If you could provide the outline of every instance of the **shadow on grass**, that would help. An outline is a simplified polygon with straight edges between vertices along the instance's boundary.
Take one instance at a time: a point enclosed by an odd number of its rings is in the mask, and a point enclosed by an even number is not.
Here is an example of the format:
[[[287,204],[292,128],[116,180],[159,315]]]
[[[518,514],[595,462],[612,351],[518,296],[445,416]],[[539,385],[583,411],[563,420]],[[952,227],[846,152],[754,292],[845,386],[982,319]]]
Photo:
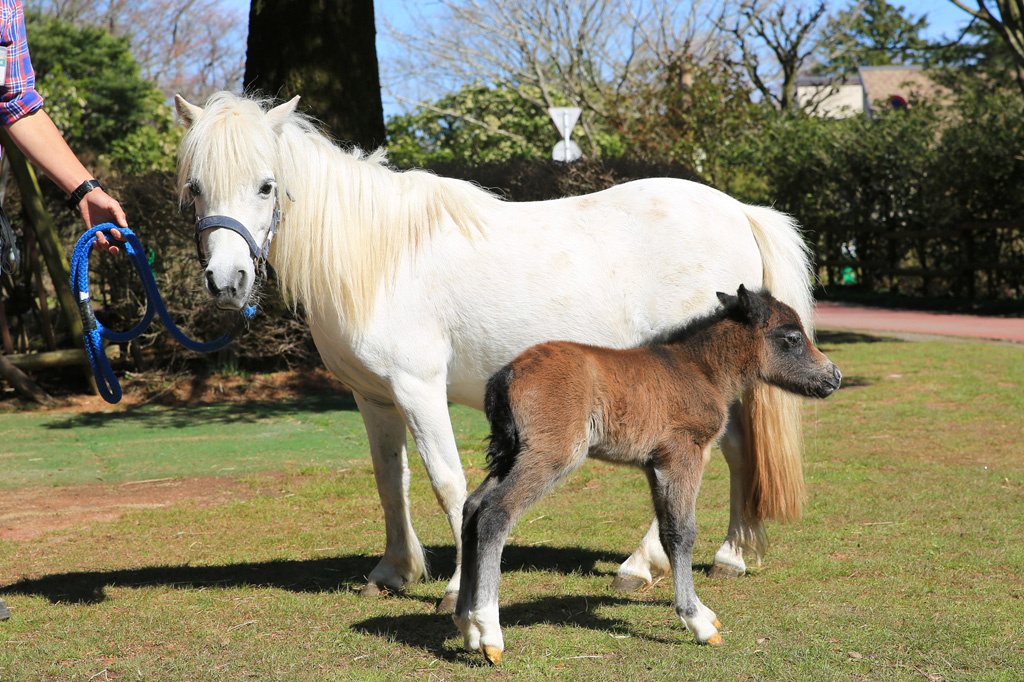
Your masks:
[[[164,407],[160,406],[143,406],[117,412],[87,412],[73,415],[45,424],[45,428],[55,430],[105,427],[117,422],[128,422],[143,428],[173,428],[224,423],[252,422],[301,412],[312,413],[343,411],[358,411],[353,395],[346,393],[320,395],[271,401],[254,400],[245,402]]]
[[[72,572],[22,580],[0,589],[0,596],[15,595],[40,596],[54,603],[96,604],[105,601],[107,588],[165,586],[181,589],[199,589],[213,587],[240,587],[275,588],[300,593],[313,593],[358,590],[380,558],[374,556],[350,555],[331,558],[300,560],[282,560],[214,566],[155,566],[132,569]],[[504,571],[540,570],[589,576],[613,575],[596,568],[597,562],[621,562],[625,557],[610,553],[570,547],[510,547],[506,548],[503,566]],[[425,547],[434,576],[449,576],[454,572],[455,554],[451,546]],[[399,598],[420,599],[409,594]]]
[[[816,330],[815,335],[816,343],[823,351],[827,352],[827,346],[832,345],[860,343],[901,343],[906,341],[899,338],[842,330]]]
[[[634,627],[627,621],[598,614],[605,607],[634,605],[639,602],[627,596],[598,594],[591,596],[547,596],[529,601],[517,602],[502,608],[500,615],[502,626],[506,631],[511,627],[527,627],[546,624],[581,628],[663,644],[675,643],[679,640],[655,636]],[[479,653],[464,650],[459,632],[447,614],[428,614],[418,613],[398,616],[378,616],[352,624],[351,628],[358,632],[421,649],[442,660],[472,664],[482,667],[489,667]],[[453,637],[460,640],[454,648],[446,643]],[[669,603],[657,603],[658,607],[672,608]]]

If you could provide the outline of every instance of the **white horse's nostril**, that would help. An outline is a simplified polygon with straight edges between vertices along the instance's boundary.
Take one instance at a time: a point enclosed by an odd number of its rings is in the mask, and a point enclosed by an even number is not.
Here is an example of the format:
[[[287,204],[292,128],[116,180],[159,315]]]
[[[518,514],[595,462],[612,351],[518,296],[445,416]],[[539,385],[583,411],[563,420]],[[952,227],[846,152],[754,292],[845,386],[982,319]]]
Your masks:
[[[206,285],[208,290],[212,295],[216,296],[221,292],[220,287],[218,287],[215,281],[214,275],[212,271],[208,270],[205,273]]]

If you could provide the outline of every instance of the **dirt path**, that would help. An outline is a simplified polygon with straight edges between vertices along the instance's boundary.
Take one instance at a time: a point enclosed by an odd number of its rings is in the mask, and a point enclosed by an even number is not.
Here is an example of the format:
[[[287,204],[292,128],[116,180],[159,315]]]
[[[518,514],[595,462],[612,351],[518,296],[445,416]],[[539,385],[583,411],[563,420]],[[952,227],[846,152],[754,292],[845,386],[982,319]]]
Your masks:
[[[0,540],[28,540],[46,532],[79,526],[92,522],[114,520],[126,511],[137,509],[160,508],[187,500],[190,504],[202,506],[215,506],[239,499],[247,499],[267,492],[254,489],[249,483],[228,477],[170,478],[123,482],[116,484],[85,484],[69,486],[33,486],[0,490]]]
[[[818,327],[827,328],[853,329],[867,331],[951,336],[1024,343],[1024,319],[1018,318],[985,317],[979,316],[877,308],[832,302],[818,302],[816,310],[816,323]]]

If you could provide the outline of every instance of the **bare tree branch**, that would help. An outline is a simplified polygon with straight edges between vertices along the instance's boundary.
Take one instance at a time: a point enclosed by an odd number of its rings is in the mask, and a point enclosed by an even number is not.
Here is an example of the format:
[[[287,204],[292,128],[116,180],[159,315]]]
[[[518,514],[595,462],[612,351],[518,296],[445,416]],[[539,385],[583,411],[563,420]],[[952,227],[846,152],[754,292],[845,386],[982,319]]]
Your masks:
[[[38,7],[45,14],[70,22],[89,23],[102,26],[115,35],[128,37],[133,55],[139,64],[143,77],[155,84],[167,95],[180,93],[193,100],[201,100],[214,91],[239,87],[244,69],[246,16],[225,7],[219,0],[109,0],[99,3],[94,0],[40,0]]]
[[[595,122],[620,118],[627,106],[627,90],[637,81],[650,77],[651,68],[669,52],[690,44],[706,55],[716,55],[728,47],[698,6],[711,8],[713,0],[693,0],[684,15],[676,2],[665,0],[437,0],[437,12],[425,17],[419,7],[414,11],[416,29],[402,32],[384,20],[378,29],[406,48],[404,56],[381,62],[383,89],[400,101],[417,101],[420,105],[469,82],[484,82],[508,87],[532,104],[544,107],[569,104],[585,109],[579,125],[593,154],[597,152]],[[402,92],[412,82],[418,83],[422,93],[415,97]]]
[[[794,8],[793,3],[782,0],[745,0],[733,25],[729,27],[720,21],[719,27],[734,37],[736,47],[739,51],[739,66],[745,70],[757,90],[767,99],[774,102],[780,109],[787,110],[796,106],[795,85],[797,75],[807,64],[812,56],[823,47],[824,37],[817,34],[828,9],[825,0],[815,0],[815,4],[809,7],[801,3]],[[767,72],[759,53],[765,50],[770,54],[775,67]]]
[[[995,16],[987,6],[985,0],[976,0],[977,9],[972,9],[959,0],[949,0],[955,5],[975,18],[987,22],[1007,44],[1012,53],[1016,70],[1016,78],[1021,91],[1024,92],[1024,0],[994,0],[999,16]]]

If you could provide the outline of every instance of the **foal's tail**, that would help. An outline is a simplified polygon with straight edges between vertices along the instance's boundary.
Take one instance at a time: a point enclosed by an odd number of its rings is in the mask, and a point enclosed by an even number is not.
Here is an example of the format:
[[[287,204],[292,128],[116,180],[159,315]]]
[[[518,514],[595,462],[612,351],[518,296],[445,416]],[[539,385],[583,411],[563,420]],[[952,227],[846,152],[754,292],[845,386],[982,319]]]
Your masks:
[[[745,392],[743,401],[744,456],[749,474],[744,482],[747,512],[758,519],[789,520],[799,518],[805,498],[801,450],[801,399],[776,387],[759,384]],[[766,207],[743,206],[761,255],[763,270],[763,285],[779,300],[791,306],[798,313],[809,336],[813,337],[813,321],[812,274],[808,247],[795,220],[787,215]]]
[[[489,472],[503,478],[512,467],[521,449],[521,444],[519,431],[511,405],[509,393],[513,375],[513,364],[507,364],[488,380],[485,392],[485,413],[491,428],[487,453],[487,464]]]

